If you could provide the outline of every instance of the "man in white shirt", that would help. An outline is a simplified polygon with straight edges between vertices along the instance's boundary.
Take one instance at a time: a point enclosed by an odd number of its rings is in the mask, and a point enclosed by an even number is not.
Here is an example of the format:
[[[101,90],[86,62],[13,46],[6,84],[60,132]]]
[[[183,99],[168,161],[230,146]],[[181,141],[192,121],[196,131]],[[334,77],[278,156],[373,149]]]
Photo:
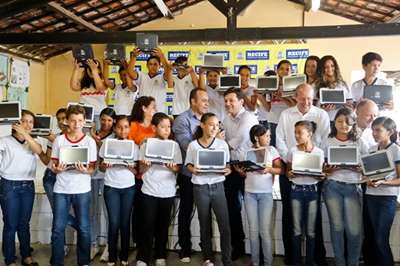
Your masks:
[[[209,112],[216,114],[219,120],[223,121],[225,117],[224,100],[224,96],[218,91],[219,87],[219,80],[220,72],[217,70],[207,70],[204,81],[204,72],[203,74],[204,69],[200,69],[199,80],[199,87],[206,90],[208,94],[209,102]]]
[[[249,132],[252,126],[258,124],[258,121],[255,115],[251,112],[245,110],[244,105],[244,96],[240,89],[230,88],[224,94],[225,109],[227,114],[223,121],[223,125],[225,132],[225,139],[229,146],[232,160],[239,160],[242,153],[250,148],[251,148]],[[239,174],[234,171],[225,180],[225,192],[227,200],[230,223],[231,230],[232,252],[232,260],[235,260],[245,254],[244,238],[244,234],[241,215],[241,203],[239,199],[239,192],[243,194],[244,186],[244,180]]]
[[[363,99],[357,104],[356,111],[356,116],[357,116],[356,120],[357,126],[361,131],[362,132],[361,137],[367,145],[368,149],[376,145],[376,143],[373,137],[372,132],[371,125],[375,118],[377,117],[378,113],[378,106],[371,100],[367,99]]]
[[[295,97],[297,104],[283,111],[280,116],[276,131],[276,145],[283,161],[287,162],[287,158],[289,150],[296,146],[296,141],[294,131],[296,122],[303,120],[313,121],[318,125],[314,137],[315,144],[319,147],[327,140],[330,130],[330,120],[327,112],[313,105],[313,101],[315,93],[313,87],[308,84],[302,84],[297,87]],[[292,264],[292,242],[293,228],[291,207],[290,198],[291,183],[285,175],[281,175],[279,180],[280,184],[280,190],[282,202],[282,233],[285,252],[285,264]],[[320,249],[316,251],[316,258],[323,260],[325,251],[323,247],[321,216],[320,209],[317,214],[316,235],[316,246]]]

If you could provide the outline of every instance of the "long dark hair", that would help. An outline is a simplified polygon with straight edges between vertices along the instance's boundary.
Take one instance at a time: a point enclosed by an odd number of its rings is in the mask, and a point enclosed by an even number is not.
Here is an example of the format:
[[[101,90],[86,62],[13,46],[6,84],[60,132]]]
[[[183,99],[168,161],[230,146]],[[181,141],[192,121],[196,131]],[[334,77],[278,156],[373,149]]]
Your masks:
[[[319,88],[324,87],[331,87],[330,84],[324,78],[325,73],[324,70],[326,62],[329,61],[329,60],[333,62],[335,69],[335,80],[337,84],[343,84],[347,87],[346,83],[345,83],[341,74],[339,66],[336,59],[331,55],[326,55],[321,58],[318,63],[317,70],[318,77],[320,80],[320,84]]]
[[[306,66],[309,61],[314,61],[317,63],[317,67],[316,74],[318,79],[318,64],[320,60],[321,59],[317,56],[313,55],[309,56],[308,56],[305,63],[304,68],[304,74],[306,75],[307,81],[307,82],[309,81],[309,77],[306,72]]]
[[[205,123],[206,123],[209,118],[213,117],[217,117],[214,113],[210,113],[210,112],[202,115],[200,122],[204,124]],[[194,134],[194,139],[198,139],[202,137],[204,133],[200,125],[196,128],[196,130]]]
[[[95,83],[93,78],[89,76],[88,72],[91,71],[89,66],[86,64],[84,64],[84,73],[80,83],[81,85],[81,89],[86,88],[90,88],[91,86],[95,87]],[[96,59],[93,60],[98,64],[99,74],[100,78],[104,79],[103,78],[102,70],[100,62]]]
[[[387,117],[377,117],[372,123],[372,128],[376,127],[377,126],[382,125],[387,131],[391,131],[392,133],[390,137],[390,141],[393,143],[396,143],[397,139],[397,130],[396,123],[391,118]]]
[[[313,121],[306,120],[302,120],[295,123],[295,128],[299,126],[300,126],[304,127],[308,132],[310,132],[313,136],[316,131],[317,127],[317,124]]]
[[[155,98],[154,98],[150,96],[142,96],[137,99],[132,109],[130,118],[130,122],[139,122],[139,123],[143,122],[144,118],[144,114],[143,107],[147,107],[154,101],[155,103]]]
[[[358,140],[360,136],[359,132],[357,128],[356,119],[354,112],[350,109],[346,107],[339,109],[335,116],[334,121],[336,121],[339,116],[343,115],[346,119],[346,123],[352,127],[350,131],[347,136],[349,140],[354,141],[354,142]],[[337,134],[337,130],[335,126],[333,126],[329,135],[330,138],[334,138]]]
[[[262,136],[267,133],[270,129],[269,124],[264,125],[262,124],[259,124],[255,125],[251,128],[249,133],[250,137],[250,141],[254,144],[257,142],[256,137],[258,137]]]

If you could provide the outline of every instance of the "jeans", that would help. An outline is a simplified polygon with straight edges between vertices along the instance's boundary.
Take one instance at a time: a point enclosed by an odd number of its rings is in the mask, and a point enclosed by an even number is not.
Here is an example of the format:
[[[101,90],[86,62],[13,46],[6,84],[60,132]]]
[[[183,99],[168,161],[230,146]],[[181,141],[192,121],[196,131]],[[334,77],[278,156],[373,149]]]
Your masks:
[[[306,265],[309,266],[314,265],[315,245],[315,233],[318,199],[318,194],[317,185],[292,185],[291,200],[292,205],[293,227],[293,259],[294,265],[301,265],[301,249],[303,229],[304,228],[306,239]]]
[[[93,246],[97,246],[97,241],[99,229],[99,220],[100,218],[98,214],[103,206],[103,202],[101,198],[103,194],[104,186],[104,179],[92,179],[91,182],[91,199],[90,214],[91,236],[91,245]]]
[[[193,213],[193,185],[191,182],[191,178],[180,173],[178,176],[177,182],[179,186],[179,194],[180,198],[178,218],[178,241],[181,248],[180,256],[181,258],[186,257],[190,257],[191,253],[192,246],[191,239],[191,231],[190,229],[191,225],[191,221]]]
[[[121,261],[128,261],[128,255],[130,235],[130,218],[132,210],[135,192],[135,187],[133,186],[126,188],[121,189],[108,186],[104,186],[104,198],[108,214],[109,225],[108,226],[108,240],[109,258],[109,262],[117,262],[118,240],[118,233],[120,233],[121,239],[121,251],[119,257]]]
[[[153,245],[153,239],[155,240],[154,247],[155,250],[154,259],[166,259],[167,255],[166,247],[168,240],[168,230],[171,218],[171,211],[174,201],[174,197],[164,198],[155,197],[142,193],[141,197],[142,211],[142,223],[137,256],[136,260],[139,260],[149,264],[151,259],[151,253]]]
[[[389,242],[390,232],[392,226],[396,211],[396,196],[383,196],[365,195],[366,201],[366,208],[371,228],[368,229],[372,234],[373,239],[369,244],[374,246],[375,251],[372,258],[375,261],[367,263],[371,265],[390,266],[394,265],[394,261]]]
[[[291,183],[288,178],[284,175],[279,175],[279,181],[281,198],[282,208],[282,236],[284,248],[284,258],[285,264],[289,265],[293,265],[293,257],[292,259],[293,251],[293,220],[292,215],[291,192]]]
[[[16,262],[15,233],[17,233],[20,245],[20,252],[22,259],[31,256],[30,243],[30,221],[32,212],[35,193],[34,185],[34,181],[13,181],[2,178],[0,180],[0,203],[3,214],[3,221],[4,225],[3,229],[2,250],[6,265]]]
[[[325,202],[328,212],[330,224],[331,240],[334,252],[335,260],[337,266],[354,266],[359,264],[359,259],[361,250],[362,238],[362,199],[360,186],[355,184],[350,184],[340,183],[333,180],[326,180],[324,187],[324,196]],[[345,253],[344,234],[346,235],[347,243],[347,263],[346,265]]]
[[[208,185],[209,184],[201,185],[193,184],[194,201],[197,207],[200,230],[201,247],[204,260],[209,260],[213,261],[214,259],[212,248],[211,233],[211,214],[210,210],[212,209],[215,214],[220,234],[220,240],[222,260],[224,266],[232,266],[231,253],[232,253],[231,240],[231,235],[228,210],[224,190],[224,186],[223,182],[214,184]]]
[[[53,193],[55,183],[56,181],[56,174],[52,172],[48,167],[45,171],[43,179],[43,186],[46,194],[49,201],[52,212],[54,213],[54,191]],[[70,214],[68,216],[68,220],[67,224],[76,230],[77,230],[77,222],[75,218],[75,217]]]
[[[264,255],[264,265],[268,266],[272,265],[272,240],[271,229],[272,219],[273,203],[272,193],[255,193],[245,192],[245,205],[247,216],[249,228],[249,234],[251,253],[252,262],[254,266],[260,265],[260,260],[259,256],[260,248],[260,242],[259,237],[261,237],[262,248]]]
[[[60,266],[64,265],[64,252],[65,230],[68,220],[69,210],[72,205],[78,223],[77,236],[77,265],[88,265],[90,261],[90,209],[90,192],[77,194],[70,194],[54,193],[54,208],[52,232],[51,240],[52,244],[52,254],[50,262],[52,266]]]

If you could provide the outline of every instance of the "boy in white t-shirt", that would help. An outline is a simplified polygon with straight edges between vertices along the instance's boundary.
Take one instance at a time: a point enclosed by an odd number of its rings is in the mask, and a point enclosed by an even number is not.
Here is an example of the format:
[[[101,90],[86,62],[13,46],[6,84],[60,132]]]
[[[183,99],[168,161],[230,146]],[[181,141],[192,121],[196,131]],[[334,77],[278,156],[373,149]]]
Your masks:
[[[82,129],[85,123],[85,111],[82,106],[72,105],[66,111],[67,124],[69,129],[67,133],[59,136],[54,140],[51,157],[53,162],[52,171],[57,174],[55,186],[54,187],[54,208],[52,232],[51,243],[52,241],[52,255],[50,261],[51,265],[64,265],[64,251],[65,229],[68,221],[68,217],[70,206],[72,205],[78,224],[77,265],[89,265],[90,259],[90,212],[89,214],[90,205],[91,175],[94,171],[97,158],[97,149],[95,141],[89,136],[83,133]],[[84,146],[89,148],[89,166],[78,162],[73,170],[68,170],[65,164],[59,162],[60,150],[64,146]]]

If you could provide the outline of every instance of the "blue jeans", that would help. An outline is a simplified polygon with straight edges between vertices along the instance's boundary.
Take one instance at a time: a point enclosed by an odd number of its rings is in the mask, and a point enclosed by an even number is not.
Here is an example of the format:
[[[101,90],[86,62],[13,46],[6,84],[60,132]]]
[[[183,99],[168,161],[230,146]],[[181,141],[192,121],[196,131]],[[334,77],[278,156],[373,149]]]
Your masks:
[[[272,193],[255,193],[245,192],[245,208],[246,210],[249,228],[249,235],[251,251],[252,262],[254,266],[260,265],[259,257],[260,245],[259,237],[261,237],[262,248],[264,257],[264,265],[268,266],[272,265],[272,245],[271,228],[272,220],[273,202]]]
[[[330,223],[331,240],[334,252],[335,260],[337,266],[354,266],[359,264],[359,258],[361,250],[362,238],[362,192],[360,186],[355,184],[350,184],[340,183],[333,180],[326,180],[324,187],[324,199],[328,212]],[[346,234],[347,244],[347,265],[346,262],[344,248],[344,233]]]
[[[52,232],[51,240],[52,244],[52,248],[51,265],[56,266],[60,266],[64,265],[64,252],[65,230],[68,220],[69,210],[72,205],[78,223],[78,227],[77,231],[78,235],[77,240],[77,265],[88,265],[90,261],[90,219],[89,215],[90,201],[90,192],[77,194],[70,194],[54,193],[54,208]]]
[[[99,221],[100,217],[98,214],[100,213],[103,206],[103,202],[101,198],[103,194],[104,186],[104,179],[92,179],[91,182],[91,200],[90,213],[91,235],[91,242],[92,246],[97,246],[97,241],[99,229]]]
[[[372,227],[367,230],[373,233],[372,243],[367,243],[375,246],[374,247],[375,252],[373,255],[373,262],[368,262],[368,264],[375,265],[386,266],[390,266],[394,265],[394,261],[389,242],[390,232],[392,226],[396,211],[396,196],[383,196],[365,195],[366,200],[365,203],[370,226]]]
[[[30,245],[30,221],[32,212],[35,193],[34,185],[34,181],[12,181],[1,178],[0,181],[0,203],[3,214],[3,221],[4,225],[3,229],[2,250],[6,265],[16,262],[15,233],[17,233],[20,245],[20,252],[22,259],[31,256]]]
[[[51,209],[54,214],[54,194],[53,189],[54,191],[54,185],[56,181],[56,174],[52,172],[49,168],[46,168],[43,179],[43,186],[50,204]],[[76,218],[70,214],[69,213],[68,220],[67,224],[76,230],[78,229]]]
[[[317,185],[294,185],[293,183],[291,193],[291,198],[293,222],[293,259],[294,265],[301,265],[301,249],[303,230],[304,229],[306,237],[306,265],[309,266],[314,265],[315,243],[315,232],[318,203],[318,194]]]
[[[108,214],[109,225],[108,228],[108,240],[109,258],[109,262],[117,262],[118,240],[118,233],[120,233],[121,239],[121,251],[119,257],[121,261],[128,261],[128,255],[130,235],[130,218],[132,210],[135,193],[135,187],[133,186],[126,188],[121,189],[115,188],[108,186],[104,186],[104,198]]]

